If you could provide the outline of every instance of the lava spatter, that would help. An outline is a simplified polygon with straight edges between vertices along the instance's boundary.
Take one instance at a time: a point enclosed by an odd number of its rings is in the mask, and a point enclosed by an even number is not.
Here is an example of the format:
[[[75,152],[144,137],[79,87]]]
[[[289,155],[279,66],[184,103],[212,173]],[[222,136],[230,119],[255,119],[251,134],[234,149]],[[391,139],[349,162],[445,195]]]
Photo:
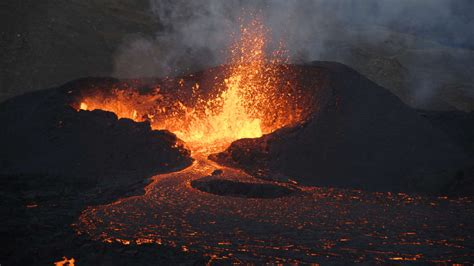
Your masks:
[[[283,47],[269,55],[266,53],[269,31],[258,18],[248,22],[243,21],[238,37],[230,48],[230,59],[223,78],[215,77],[215,83],[204,86],[198,83],[193,84],[189,89],[192,93],[191,100],[175,98],[165,101],[159,87],[147,94],[139,93],[135,88],[128,88],[124,90],[116,89],[106,96],[100,93],[84,96],[77,105],[79,110],[93,110],[98,109],[113,112],[119,117],[132,119],[136,121],[149,121],[154,129],[165,129],[175,133],[178,137],[186,142],[191,149],[216,151],[222,150],[232,142],[238,139],[247,138],[256,138],[285,126],[294,125],[304,119],[305,112],[301,105],[303,93],[298,90],[294,77],[285,64],[287,60]],[[176,94],[181,90],[186,88],[185,79],[177,79],[174,90]]]

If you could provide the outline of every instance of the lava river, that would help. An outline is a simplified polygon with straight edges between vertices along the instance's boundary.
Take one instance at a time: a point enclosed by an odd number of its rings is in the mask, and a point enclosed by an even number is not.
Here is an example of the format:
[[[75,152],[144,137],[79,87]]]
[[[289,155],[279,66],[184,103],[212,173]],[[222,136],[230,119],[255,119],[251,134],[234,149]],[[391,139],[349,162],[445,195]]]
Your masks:
[[[266,199],[220,196],[200,191],[190,186],[191,181],[210,175],[216,169],[224,170],[218,178],[244,182],[259,183],[266,182],[252,177],[239,170],[220,166],[201,155],[197,155],[194,164],[188,168],[178,172],[154,176],[144,195],[121,199],[109,205],[90,207],[84,211],[75,227],[78,233],[85,234],[99,241],[129,244],[155,243],[181,247],[184,251],[205,253],[214,260],[223,260],[229,262],[314,262],[337,261],[343,262],[384,261],[468,262],[474,257],[472,233],[472,200],[467,198],[456,199],[413,196],[401,193],[373,193],[360,191],[312,187],[299,187],[300,193],[273,199]]]

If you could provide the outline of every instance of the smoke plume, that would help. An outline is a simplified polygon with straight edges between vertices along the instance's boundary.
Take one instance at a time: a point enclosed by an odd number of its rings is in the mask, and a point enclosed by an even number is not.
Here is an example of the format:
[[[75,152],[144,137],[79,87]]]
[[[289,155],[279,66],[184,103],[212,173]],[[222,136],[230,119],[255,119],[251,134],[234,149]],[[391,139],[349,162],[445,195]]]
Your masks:
[[[269,44],[270,49],[281,41],[285,44],[292,62],[306,62],[314,60],[330,60],[342,62],[363,70],[365,66],[358,61],[364,60],[365,54],[356,52],[359,46],[372,53],[375,52],[389,59],[401,49],[409,48],[418,49],[425,44],[407,37],[399,38],[406,34],[440,45],[471,50],[474,48],[474,19],[471,13],[474,9],[474,2],[469,0],[365,0],[242,0],[150,0],[150,11],[163,27],[152,36],[135,36],[125,40],[115,57],[115,75],[121,77],[163,76],[180,74],[225,63],[232,33],[238,32],[240,22],[239,18],[247,12],[258,12],[264,22],[271,30],[272,40]],[[430,95],[430,89],[423,88],[423,93],[407,93],[413,95]],[[400,80],[402,86],[427,82],[411,81],[407,85]],[[397,82],[383,85],[390,87]],[[342,49],[350,45],[351,49]],[[397,34],[397,39],[392,37]]]

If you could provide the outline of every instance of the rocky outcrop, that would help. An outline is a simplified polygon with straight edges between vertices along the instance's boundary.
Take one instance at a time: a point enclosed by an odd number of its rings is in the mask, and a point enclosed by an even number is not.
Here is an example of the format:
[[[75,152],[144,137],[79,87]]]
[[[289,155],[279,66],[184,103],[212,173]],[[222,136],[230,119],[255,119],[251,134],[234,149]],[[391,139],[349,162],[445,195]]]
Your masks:
[[[148,122],[138,123],[128,119],[118,119],[115,114],[98,110],[94,111],[76,111],[69,104],[72,93],[70,89],[80,83],[99,84],[108,80],[99,79],[68,83],[60,88],[36,92],[12,99],[0,105],[0,122],[3,126],[0,131],[0,174],[8,175],[31,174],[64,177],[70,181],[74,180],[80,183],[89,183],[93,185],[103,182],[107,183],[111,181],[116,184],[123,184],[140,181],[156,173],[162,173],[185,167],[191,163],[190,153],[183,146],[180,140],[173,134],[167,131],[160,131],[152,130]]]
[[[222,179],[214,179],[205,177],[200,179],[194,180],[191,182],[191,186],[201,191],[222,196],[228,196],[250,198],[277,198],[290,195],[299,191],[298,189],[294,189],[283,186],[270,183],[258,183],[240,182]]]

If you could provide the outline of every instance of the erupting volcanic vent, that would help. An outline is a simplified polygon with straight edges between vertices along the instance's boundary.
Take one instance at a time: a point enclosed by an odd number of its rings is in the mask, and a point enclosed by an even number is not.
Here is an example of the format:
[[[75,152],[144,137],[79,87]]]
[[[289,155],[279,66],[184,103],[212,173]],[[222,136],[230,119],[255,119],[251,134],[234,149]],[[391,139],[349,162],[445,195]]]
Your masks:
[[[285,50],[281,47],[267,58],[265,50],[269,31],[257,18],[248,23],[241,23],[240,36],[231,47],[230,65],[225,68],[224,73],[216,73],[212,81],[205,84],[189,82],[193,75],[181,79],[171,80],[147,93],[141,93],[135,88],[115,88],[108,94],[96,92],[82,98],[76,106],[83,110],[99,109],[113,112],[122,118],[128,118],[138,121],[149,121],[154,129],[166,129],[174,133],[194,150],[204,148],[209,151],[223,148],[235,140],[245,138],[255,138],[272,132],[279,128],[294,124],[304,119],[305,113],[302,107],[305,97],[296,88],[295,79],[286,64]],[[174,87],[170,93],[175,95],[167,95],[162,86]]]
[[[0,104],[0,133],[0,173],[8,194],[0,194],[8,217],[15,210],[21,217],[1,228],[9,234],[7,243],[15,243],[3,254],[15,253],[15,259],[39,253],[45,243],[53,243],[47,263],[80,263],[86,265],[109,264],[97,258],[111,256],[123,264],[133,264],[122,261],[127,256],[136,264],[138,259],[151,264],[177,264],[175,259],[203,258],[210,263],[310,263],[343,264],[406,261],[425,263],[471,263],[473,242],[472,158],[447,135],[387,90],[343,64],[332,62],[312,62],[299,65],[289,64],[283,45],[269,45],[270,32],[259,19],[242,20],[242,25],[230,47],[228,64],[179,77],[156,79],[119,80],[108,78],[89,78],[72,81],[62,86],[27,94]],[[444,196],[446,192],[467,193],[468,197],[453,198]],[[166,254],[171,254],[173,262],[160,263]],[[30,248],[27,254],[22,251],[25,246]]]

